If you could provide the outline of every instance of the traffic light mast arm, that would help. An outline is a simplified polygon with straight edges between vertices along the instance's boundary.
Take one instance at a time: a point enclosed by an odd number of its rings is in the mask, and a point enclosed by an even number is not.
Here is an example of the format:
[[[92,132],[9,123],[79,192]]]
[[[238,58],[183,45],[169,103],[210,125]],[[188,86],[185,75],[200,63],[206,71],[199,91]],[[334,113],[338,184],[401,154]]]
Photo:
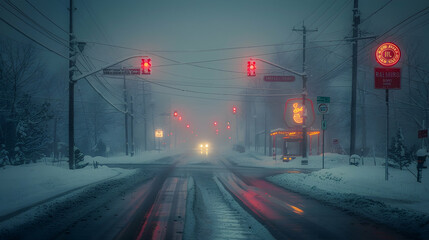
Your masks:
[[[85,74],[78,76],[71,81],[75,82],[79,80],[89,76],[103,70],[103,69],[108,68],[117,64],[133,58],[145,58],[149,56],[137,55],[132,55],[134,56],[130,56],[117,61],[113,63],[108,64],[102,67]]]
[[[307,76],[307,74],[305,73],[296,72],[296,71],[286,68],[271,62],[267,61],[263,59],[257,58],[251,58],[251,60],[255,60],[260,61],[265,63],[276,67],[291,73],[302,77]]]

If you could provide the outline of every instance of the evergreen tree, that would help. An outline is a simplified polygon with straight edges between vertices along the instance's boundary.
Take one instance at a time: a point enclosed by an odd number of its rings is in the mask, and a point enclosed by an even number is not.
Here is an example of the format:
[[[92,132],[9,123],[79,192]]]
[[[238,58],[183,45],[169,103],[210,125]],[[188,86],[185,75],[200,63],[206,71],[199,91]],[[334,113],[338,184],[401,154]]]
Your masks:
[[[409,152],[404,144],[404,139],[401,128],[399,128],[394,138],[392,138],[391,145],[389,149],[388,155],[389,159],[389,163],[392,167],[399,168],[402,170],[403,167],[408,167],[411,161]]]

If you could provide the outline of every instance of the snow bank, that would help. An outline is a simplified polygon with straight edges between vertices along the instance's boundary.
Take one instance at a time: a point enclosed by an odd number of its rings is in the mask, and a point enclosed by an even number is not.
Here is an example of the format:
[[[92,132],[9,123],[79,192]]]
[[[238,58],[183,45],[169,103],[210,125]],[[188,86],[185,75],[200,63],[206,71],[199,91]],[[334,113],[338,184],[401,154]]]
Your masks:
[[[52,165],[45,163],[32,164],[16,166],[7,166],[0,169],[0,217],[20,209],[70,190],[100,181],[115,177],[123,176],[127,176],[135,172],[135,170],[130,170],[110,168],[103,166],[95,169],[89,166],[82,169],[74,170],[69,170],[67,164],[57,165]]]

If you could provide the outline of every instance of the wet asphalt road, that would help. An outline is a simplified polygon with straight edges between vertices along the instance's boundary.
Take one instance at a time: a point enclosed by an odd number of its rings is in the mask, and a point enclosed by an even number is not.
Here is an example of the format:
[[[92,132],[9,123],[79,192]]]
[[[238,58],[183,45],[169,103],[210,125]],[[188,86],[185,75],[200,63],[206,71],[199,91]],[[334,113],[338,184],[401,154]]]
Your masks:
[[[129,164],[111,165],[109,167],[134,168],[142,169],[139,173],[131,177],[91,189],[71,198],[68,203],[60,203],[47,210],[45,214],[6,236],[12,239],[268,239],[272,238],[279,239],[406,239],[404,236],[386,227],[356,216],[351,215],[333,207],[277,186],[265,180],[267,176],[288,172],[295,175],[300,169],[289,170],[267,169],[236,166],[222,156],[201,156],[189,154],[163,159],[160,164],[133,165]]]

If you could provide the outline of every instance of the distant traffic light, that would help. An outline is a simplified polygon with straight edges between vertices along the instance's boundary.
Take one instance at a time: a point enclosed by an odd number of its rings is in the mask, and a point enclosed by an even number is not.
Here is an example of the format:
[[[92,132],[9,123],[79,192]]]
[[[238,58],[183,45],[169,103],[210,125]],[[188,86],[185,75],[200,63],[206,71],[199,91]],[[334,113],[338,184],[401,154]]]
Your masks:
[[[237,107],[235,106],[233,106],[232,110],[233,114],[236,114],[237,112]]]
[[[182,120],[182,116],[179,116],[178,119],[180,122]]]
[[[173,115],[174,117],[178,117],[178,112],[176,111],[174,111]]]
[[[250,76],[256,76],[256,62],[254,61],[248,61],[247,66],[247,75]]]
[[[190,124],[188,124],[187,123],[186,128],[190,128]]]
[[[227,125],[227,129],[229,130],[231,128],[230,125]]]
[[[219,130],[217,128],[216,130],[216,135],[220,134],[219,133]]]
[[[216,126],[217,126],[217,121],[214,121],[213,125]]]
[[[142,59],[141,66],[142,70],[142,74],[147,74],[147,75],[151,74],[151,67],[152,65],[150,57],[149,59]]]

